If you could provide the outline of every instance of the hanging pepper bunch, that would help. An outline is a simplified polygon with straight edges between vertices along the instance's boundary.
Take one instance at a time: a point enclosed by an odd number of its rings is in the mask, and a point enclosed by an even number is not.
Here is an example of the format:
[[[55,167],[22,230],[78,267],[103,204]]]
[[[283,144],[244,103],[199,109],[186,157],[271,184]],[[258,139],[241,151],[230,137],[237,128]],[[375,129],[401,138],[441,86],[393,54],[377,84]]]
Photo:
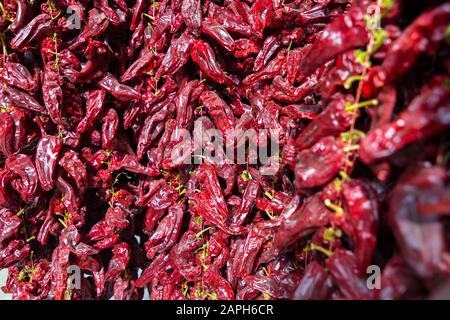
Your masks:
[[[412,299],[433,297],[450,285],[450,198],[449,169],[450,147],[450,1],[416,1],[413,7],[404,0],[136,0],[51,0],[45,1],[5,0],[0,3],[0,38],[2,46],[0,71],[0,269],[8,268],[8,278],[2,289],[16,299],[216,299]],[[263,149],[274,142],[278,150],[268,153],[277,170],[268,170],[249,143]],[[245,148],[243,162],[227,155],[225,145],[229,138],[238,140],[232,149]],[[200,152],[198,148],[228,157],[224,162]],[[256,139],[245,141],[245,132],[256,132]],[[221,134],[220,138],[210,135],[213,128]]]

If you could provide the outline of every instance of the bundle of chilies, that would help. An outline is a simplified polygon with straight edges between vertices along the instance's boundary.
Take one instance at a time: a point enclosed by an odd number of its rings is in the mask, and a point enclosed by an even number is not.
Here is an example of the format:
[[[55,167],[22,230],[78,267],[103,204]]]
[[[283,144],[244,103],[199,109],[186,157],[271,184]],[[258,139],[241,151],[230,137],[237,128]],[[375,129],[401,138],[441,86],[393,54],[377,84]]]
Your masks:
[[[450,288],[450,196],[449,173],[450,147],[450,2],[442,1],[358,0],[93,0],[55,0],[43,1],[5,0],[1,2],[0,35],[3,50],[0,63],[0,269],[8,268],[8,280],[2,289],[16,299],[144,299],[228,299],[416,299],[434,297]],[[267,174],[261,162],[250,161],[252,149],[247,146],[244,161],[218,161],[195,151],[193,139],[200,136],[202,149],[213,147],[209,129],[216,129],[225,137],[248,130],[268,133],[258,146],[274,142],[280,150],[270,155],[277,169]],[[192,133],[188,139],[182,139],[180,132]]]

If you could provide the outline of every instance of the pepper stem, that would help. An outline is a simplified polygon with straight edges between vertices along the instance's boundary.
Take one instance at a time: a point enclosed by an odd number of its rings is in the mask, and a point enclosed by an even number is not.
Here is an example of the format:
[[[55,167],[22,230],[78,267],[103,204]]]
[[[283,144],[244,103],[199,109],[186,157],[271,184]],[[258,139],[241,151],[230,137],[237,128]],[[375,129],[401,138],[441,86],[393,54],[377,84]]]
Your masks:
[[[212,227],[208,227],[195,234],[196,239],[199,240],[200,240],[201,236],[209,230],[213,228]]]
[[[313,243],[311,243],[310,246],[310,250],[313,250],[318,251],[324,254],[328,257],[332,256],[333,252],[320,246]]]
[[[344,212],[343,208],[332,203],[330,199],[325,199],[324,203],[326,207],[330,209],[336,213],[338,215],[342,215]]]
[[[7,49],[6,41],[5,40],[5,36],[3,32],[1,33],[0,34],[0,40],[2,45],[3,55],[4,58],[8,56],[9,55]]]
[[[372,100],[365,101],[355,104],[349,104],[351,103],[346,104],[345,108],[347,112],[351,113],[356,111],[358,109],[365,108],[365,107],[378,105],[378,100],[376,99],[370,99]]]
[[[13,22],[13,19],[10,17],[9,16],[6,11],[4,7],[2,2],[0,2],[0,8],[2,15],[7,21],[12,22]]]
[[[358,81],[363,80],[363,76],[361,75],[356,75],[349,77],[344,83],[344,85],[343,85],[346,90],[349,90],[352,86],[354,82]]]

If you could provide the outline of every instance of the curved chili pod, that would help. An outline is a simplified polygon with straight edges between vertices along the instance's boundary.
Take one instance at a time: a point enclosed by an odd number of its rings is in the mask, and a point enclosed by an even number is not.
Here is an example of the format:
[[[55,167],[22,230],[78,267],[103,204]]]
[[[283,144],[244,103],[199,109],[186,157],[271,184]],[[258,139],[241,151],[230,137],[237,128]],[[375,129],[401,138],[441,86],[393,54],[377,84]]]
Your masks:
[[[59,153],[62,147],[63,143],[61,139],[55,136],[50,136],[48,135],[41,138],[37,144],[35,160],[36,169],[42,189],[48,191],[52,189],[55,185],[54,177],[56,164],[58,160]]]

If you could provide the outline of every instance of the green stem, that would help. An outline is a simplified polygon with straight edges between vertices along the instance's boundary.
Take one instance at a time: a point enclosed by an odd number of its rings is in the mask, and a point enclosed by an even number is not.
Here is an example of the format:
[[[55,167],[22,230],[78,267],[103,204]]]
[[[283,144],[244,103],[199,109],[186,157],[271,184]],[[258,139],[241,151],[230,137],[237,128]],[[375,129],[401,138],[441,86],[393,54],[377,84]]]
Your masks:
[[[359,150],[360,146],[358,145],[352,145],[344,147],[344,152],[350,152],[354,151]]]
[[[288,46],[287,51],[290,52],[292,47],[293,41],[291,40]]]
[[[270,219],[273,220],[275,219],[275,217],[272,213],[271,214],[269,210],[265,210],[265,212]]]
[[[244,170],[241,175],[242,178],[244,182],[246,182],[251,179],[252,179],[252,177],[249,171],[245,170]]]
[[[310,248],[312,250],[318,251],[324,254],[329,257],[333,254],[332,251],[326,249],[321,246],[317,245],[316,245],[313,243],[311,243]]]
[[[212,227],[208,227],[195,234],[196,239],[199,240],[200,240],[201,236],[206,232],[211,229],[212,229]]]
[[[152,16],[146,13],[144,13],[144,17],[145,16],[151,20],[152,20],[152,21],[156,19]]]
[[[358,109],[365,108],[365,107],[378,105],[378,100],[376,99],[370,99],[372,100],[365,101],[355,104],[347,104],[345,107],[346,111],[350,113],[351,113],[357,110]]]
[[[272,194],[267,191],[266,192],[265,190],[264,195],[271,200],[273,199],[273,194]]]
[[[6,11],[4,7],[2,2],[0,2],[0,8],[2,15],[7,21],[12,22],[13,22],[13,19],[10,17],[9,16]]]
[[[363,80],[363,76],[361,75],[356,75],[349,77],[344,83],[344,85],[343,85],[346,90],[349,90],[352,86],[355,81],[359,81]]]
[[[330,199],[325,199],[324,203],[326,207],[330,209],[336,213],[336,214],[341,215],[344,213],[344,209],[332,203]]]
[[[349,176],[346,172],[342,171],[340,171],[339,174],[341,177],[343,181],[349,181],[351,180]]]
[[[7,47],[5,39],[4,33],[0,33],[0,40],[2,45],[3,53],[3,57],[5,57],[9,55],[7,49]]]

